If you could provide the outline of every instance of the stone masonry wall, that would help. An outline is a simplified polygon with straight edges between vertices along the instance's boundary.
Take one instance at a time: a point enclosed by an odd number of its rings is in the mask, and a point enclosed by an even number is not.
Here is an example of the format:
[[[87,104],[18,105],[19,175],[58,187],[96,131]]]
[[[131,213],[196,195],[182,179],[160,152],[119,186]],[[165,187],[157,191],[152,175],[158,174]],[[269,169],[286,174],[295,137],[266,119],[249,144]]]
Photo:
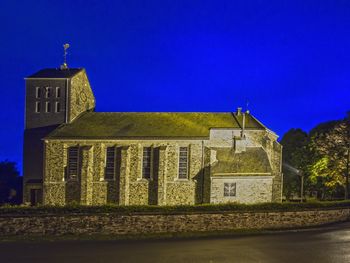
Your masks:
[[[69,94],[69,115],[68,113],[69,118],[69,122],[73,121],[79,115],[84,112],[95,108],[95,99],[86,74],[85,70],[84,70],[74,76],[71,80],[71,86]]]
[[[280,202],[282,199],[282,172],[281,168],[282,162],[282,147],[277,141],[278,136],[268,130],[266,131],[247,131],[246,133],[248,144],[248,146],[262,146],[268,155],[272,171],[272,176],[274,176],[273,180],[272,191],[272,202]]]
[[[132,140],[70,141],[49,140],[45,142],[45,151],[44,204],[49,205],[63,205],[80,198],[80,204],[97,205],[112,203],[124,205],[141,205],[154,204],[163,205],[194,204],[202,202],[203,191],[201,186],[203,181],[202,162],[202,144],[200,140],[173,141],[150,140]],[[65,174],[67,170],[67,149],[73,146],[78,146],[82,149],[88,147],[90,153],[82,156],[83,160],[82,175],[79,182],[80,186],[71,188],[75,195],[82,191],[81,196],[73,197],[69,187],[72,183],[65,180]],[[105,180],[106,148],[113,146],[121,150],[121,155],[119,176],[113,179]],[[151,147],[154,154],[159,150],[159,169],[152,168],[152,179],[142,179],[142,163],[143,147]],[[178,149],[183,146],[189,147],[188,179],[178,179]],[[89,158],[88,162],[84,162],[85,158]]]
[[[223,182],[223,178],[217,178],[213,177],[211,183],[211,203],[225,203],[232,202],[252,204],[255,203],[272,202],[272,178],[269,176],[233,176],[229,178],[225,178],[224,183],[236,183],[236,190],[235,188],[236,196],[224,196]]]
[[[20,235],[24,236],[37,235],[62,236],[63,235],[95,235],[142,235],[153,234],[197,232],[227,232],[236,230],[259,229],[281,229],[314,226],[349,220],[350,216],[350,208],[343,208],[341,209],[331,209],[288,212],[232,212],[210,213],[190,213],[168,214],[130,214],[126,215],[108,214],[101,214],[81,215],[77,214],[65,215],[29,215],[25,216],[15,215],[0,215],[0,236],[9,236]]]
[[[211,140],[87,140],[53,140],[45,141],[45,151],[44,204],[50,205],[62,205],[73,202],[90,205],[100,205],[108,203],[113,203],[123,205],[170,205],[189,204],[210,203],[211,189],[210,147],[215,146]],[[250,146],[261,146],[267,151],[272,170],[272,196],[262,196],[254,202],[281,202],[281,173],[280,169],[281,157],[281,148],[272,135],[264,131],[246,131]],[[88,155],[89,161],[83,163],[85,167],[80,181],[74,183],[65,181],[65,175],[67,171],[67,149],[72,146],[89,147],[91,153],[85,156],[84,160]],[[115,178],[105,180],[106,152],[106,147],[117,147],[121,152],[120,169]],[[143,147],[152,147],[153,158],[157,152],[158,164],[152,161],[151,179],[142,178],[142,165]],[[188,179],[178,179],[179,159],[179,147],[189,147]],[[224,131],[212,133],[217,137],[216,140],[221,142],[221,136],[227,139],[230,132]],[[235,200],[239,202],[245,202],[242,200]],[[157,169],[152,166],[158,165]],[[253,183],[258,184],[259,180]],[[254,200],[249,200],[250,204]],[[229,143],[228,147],[233,146]]]
[[[281,169],[282,155],[282,147],[277,141],[278,136],[272,132],[268,130],[254,130],[246,129],[244,133],[245,138],[243,143],[240,141],[240,146],[244,152],[245,147],[262,147],[266,152],[268,156],[272,171],[273,180],[272,187],[272,202],[280,202],[282,199],[282,173]],[[210,140],[206,144],[207,146],[212,147],[232,147],[233,144],[232,141],[233,136],[240,136],[241,130],[221,129],[212,129],[210,132]]]

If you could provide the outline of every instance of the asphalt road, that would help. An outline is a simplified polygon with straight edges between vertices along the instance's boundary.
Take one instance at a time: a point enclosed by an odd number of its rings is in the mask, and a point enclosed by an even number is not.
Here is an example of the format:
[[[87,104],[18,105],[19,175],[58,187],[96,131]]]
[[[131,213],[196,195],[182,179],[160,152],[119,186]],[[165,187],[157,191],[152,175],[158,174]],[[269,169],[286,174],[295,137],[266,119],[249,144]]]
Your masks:
[[[350,222],[320,229],[297,232],[279,233],[248,236],[236,236],[232,237],[178,240],[138,241],[67,241],[45,242],[22,242],[0,243],[0,262],[6,263],[15,262],[58,262],[63,263],[116,262],[120,263],[125,262],[208,262],[212,263],[221,262],[242,262],[247,263],[251,262],[272,263],[333,262],[337,263],[350,262]]]

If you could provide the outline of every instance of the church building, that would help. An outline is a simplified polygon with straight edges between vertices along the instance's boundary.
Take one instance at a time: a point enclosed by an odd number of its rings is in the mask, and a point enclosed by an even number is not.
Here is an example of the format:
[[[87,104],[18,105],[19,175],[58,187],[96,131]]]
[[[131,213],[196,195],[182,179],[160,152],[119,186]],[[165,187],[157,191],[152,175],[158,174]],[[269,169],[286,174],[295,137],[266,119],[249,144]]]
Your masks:
[[[282,197],[281,146],[277,141],[277,135],[262,124],[248,111],[244,112],[239,108],[234,112],[95,112],[95,99],[85,69],[44,69],[26,78],[25,130],[24,135],[24,203],[51,205],[79,204],[90,205],[116,204],[121,205],[190,205],[208,203],[216,204],[233,202],[238,203],[280,202]]]

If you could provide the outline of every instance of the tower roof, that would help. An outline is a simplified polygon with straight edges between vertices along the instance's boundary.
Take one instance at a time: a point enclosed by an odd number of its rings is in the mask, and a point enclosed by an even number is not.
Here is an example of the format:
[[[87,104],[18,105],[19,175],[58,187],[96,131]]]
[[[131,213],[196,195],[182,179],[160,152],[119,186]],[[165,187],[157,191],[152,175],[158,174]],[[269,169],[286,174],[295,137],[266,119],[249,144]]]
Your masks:
[[[47,69],[43,69],[27,77],[27,79],[42,78],[66,78],[71,78],[78,73],[83,70],[85,69],[81,68],[71,68],[67,69],[49,68],[45,68]]]

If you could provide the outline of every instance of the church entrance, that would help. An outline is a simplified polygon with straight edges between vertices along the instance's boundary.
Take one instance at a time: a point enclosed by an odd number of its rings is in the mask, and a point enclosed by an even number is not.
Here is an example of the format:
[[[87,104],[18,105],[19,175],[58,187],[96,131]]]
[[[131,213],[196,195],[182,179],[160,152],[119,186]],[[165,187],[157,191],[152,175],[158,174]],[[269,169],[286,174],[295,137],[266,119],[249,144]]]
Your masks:
[[[37,205],[42,203],[42,189],[30,189],[30,204],[33,206]]]

